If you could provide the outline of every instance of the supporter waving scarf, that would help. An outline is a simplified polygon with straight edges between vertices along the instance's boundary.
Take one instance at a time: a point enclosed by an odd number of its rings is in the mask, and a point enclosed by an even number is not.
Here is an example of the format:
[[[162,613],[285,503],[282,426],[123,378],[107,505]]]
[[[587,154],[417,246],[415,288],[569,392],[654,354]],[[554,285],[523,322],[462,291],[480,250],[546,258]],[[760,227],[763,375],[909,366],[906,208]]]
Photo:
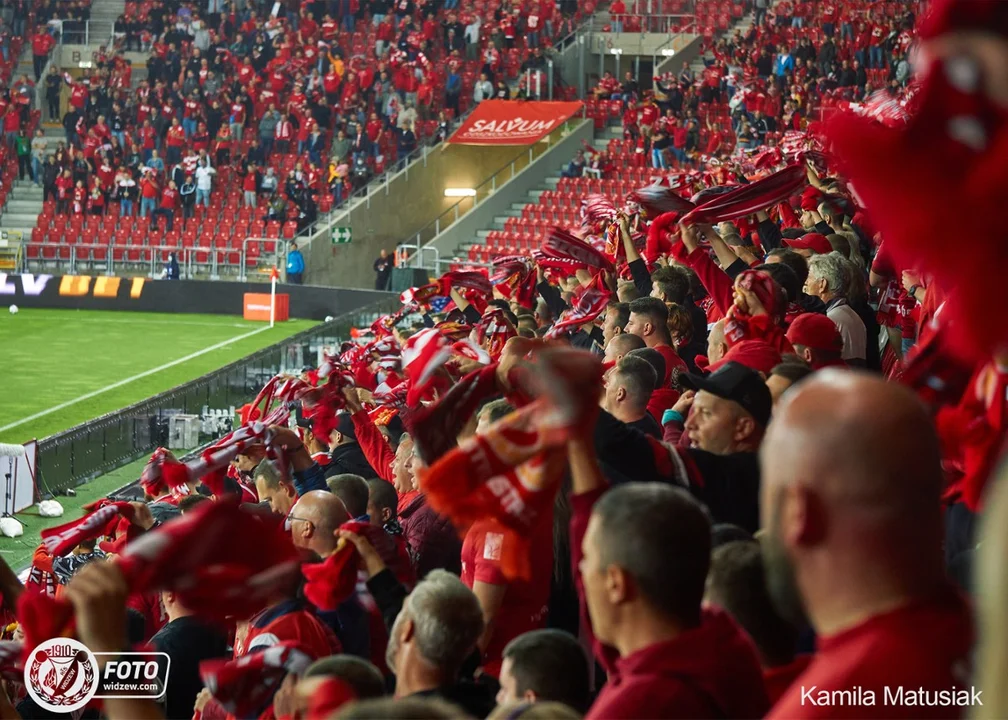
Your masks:
[[[745,270],[737,278],[735,284],[735,299],[726,316],[724,328],[725,339],[729,346],[733,346],[744,340],[764,340],[783,354],[793,352],[793,348],[787,339],[781,326],[787,306],[786,295],[767,272],[756,270]],[[752,293],[766,313],[755,312],[745,293]]]
[[[854,192],[897,262],[931,275],[937,285],[950,294],[945,312],[954,317],[948,324],[952,349],[973,360],[984,361],[996,343],[1008,340],[1008,313],[991,311],[990,288],[999,286],[1001,270],[1008,264],[1008,248],[999,233],[991,233],[990,219],[1001,216],[1008,180],[1008,116],[1003,101],[990,96],[997,70],[985,68],[981,55],[954,54],[942,44],[946,36],[958,36],[954,47],[968,47],[971,37],[985,35],[1002,44],[1008,41],[1008,22],[1004,4],[995,0],[945,0],[935,3],[920,29],[921,49],[934,57],[922,77],[918,108],[904,127],[889,128],[873,119],[848,112],[836,115],[827,126],[828,137]],[[950,234],[969,241],[950,245]]]
[[[440,290],[439,295],[449,295],[452,289],[465,289],[470,290],[482,296],[488,297],[492,296],[492,287],[487,275],[482,272],[472,271],[450,271],[439,278]]]
[[[195,614],[213,620],[249,617],[267,604],[279,586],[292,583],[299,572],[299,559],[288,532],[241,509],[236,499],[223,498],[213,502],[205,503],[128,543],[116,560],[132,594],[167,590],[177,593],[181,603]],[[23,593],[19,599],[17,615],[25,631],[25,647],[34,648],[43,640],[72,633],[73,609],[67,600],[35,593]]]
[[[589,353],[569,348],[555,347],[542,350],[532,364],[515,375],[525,391],[538,399],[494,424],[482,434],[475,436],[448,452],[418,474],[420,485],[432,507],[449,518],[459,529],[467,529],[474,521],[490,518],[498,520],[511,538],[503,543],[502,570],[507,577],[528,579],[530,574],[529,540],[538,524],[548,517],[566,465],[565,445],[572,430],[588,420],[601,391],[602,366],[598,358]]]
[[[574,332],[579,327],[596,319],[604,312],[607,305],[612,298],[612,294],[606,286],[599,272],[591,283],[579,289],[572,300],[570,307],[561,314],[557,321],[547,332],[545,336],[551,338]]]
[[[541,248],[542,252],[545,256],[573,262],[575,268],[584,267],[595,270],[614,271],[613,262],[602,253],[564,229],[555,226],[550,228],[543,240]]]
[[[333,611],[353,594],[356,588],[360,561],[359,554],[353,544],[341,538],[335,550],[322,562],[302,565],[302,573],[306,581],[303,589],[306,598],[317,608],[324,611]],[[409,558],[404,546],[382,528],[369,523],[352,520],[342,524],[340,528],[366,537],[381,557],[386,566],[393,571],[396,577],[407,589],[411,589],[415,581]]]
[[[496,309],[490,312],[485,313],[475,327],[475,340],[489,355],[492,360],[497,360],[508,340],[518,334],[501,309]]]
[[[407,398],[407,406],[416,406],[431,387],[435,374],[451,356],[451,344],[436,328],[426,328],[407,339],[402,349],[402,361],[403,371],[409,383]]]
[[[46,550],[54,557],[62,556],[84,541],[95,539],[112,534],[121,518],[132,519],[135,509],[127,502],[108,502],[101,507],[82,518],[41,532],[41,537]]]
[[[644,256],[647,263],[653,265],[658,257],[670,254],[674,245],[678,240],[678,223],[681,213],[677,211],[672,211],[656,216],[649,226]],[[673,236],[670,240],[669,235]]]
[[[690,211],[680,221],[687,224],[710,224],[733,220],[751,215],[779,203],[804,186],[808,180],[804,165],[793,165],[759,181],[745,185],[739,186],[731,191],[712,198]]]
[[[285,641],[251,654],[234,659],[214,659],[201,662],[199,668],[200,676],[205,686],[219,703],[232,715],[238,718],[259,717],[272,701],[274,695],[288,673],[301,674],[315,659],[294,641]]]
[[[432,283],[416,288],[410,288],[401,293],[400,300],[404,305],[415,302],[421,305],[425,305],[434,298],[441,295],[441,287],[439,283]]]
[[[504,297],[515,301],[524,307],[530,307],[532,298],[534,297],[536,276],[535,269],[531,266],[526,258],[519,256],[508,256],[494,260],[490,277],[490,284]]]
[[[577,260],[570,258],[552,257],[540,250],[533,250],[531,254],[533,259],[538,267],[544,271],[550,271],[564,277],[574,275],[578,269],[583,268],[584,264]]]
[[[665,213],[673,212],[684,213],[691,211],[695,207],[694,203],[681,197],[670,188],[662,185],[653,184],[639,189],[631,193],[631,197],[638,203],[645,212],[648,218],[654,219]]]
[[[613,202],[606,196],[599,194],[589,194],[581,201],[580,216],[584,227],[595,230],[611,223],[617,218],[618,210]]]

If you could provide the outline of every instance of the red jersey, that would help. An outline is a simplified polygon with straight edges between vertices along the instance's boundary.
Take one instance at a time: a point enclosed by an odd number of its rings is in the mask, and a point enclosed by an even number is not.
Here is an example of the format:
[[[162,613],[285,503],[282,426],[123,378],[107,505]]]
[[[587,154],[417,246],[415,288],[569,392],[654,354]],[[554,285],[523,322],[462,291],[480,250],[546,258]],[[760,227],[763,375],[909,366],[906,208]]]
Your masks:
[[[142,126],[138,131],[138,135],[141,141],[141,148],[147,150],[153,150],[155,147],[155,142],[156,132],[153,126]]]
[[[532,567],[531,580],[526,582],[505,579],[501,569],[501,557],[506,536],[495,521],[478,521],[468,531],[464,540],[461,553],[462,568],[461,579],[471,589],[476,581],[489,584],[506,586],[504,601],[495,618],[493,634],[482,660],[483,671],[496,677],[500,672],[503,648],[513,639],[526,632],[544,627],[547,618],[553,566],[552,519],[539,523],[536,537],[531,540],[535,551],[531,556]]]
[[[324,92],[328,95],[334,94],[338,91],[341,78],[339,75],[332,70],[331,70],[322,78]]]
[[[158,184],[149,178],[141,180],[140,185],[141,197],[147,199],[155,199],[158,195]]]
[[[653,126],[660,116],[660,109],[655,103],[650,103],[640,107],[640,125],[643,127],[648,127]]]
[[[244,126],[246,109],[243,103],[236,102],[231,105],[230,112],[231,110],[230,122]]]
[[[331,20],[322,22],[321,31],[323,39],[330,41],[338,35],[338,26],[336,22]]]
[[[138,125],[142,125],[144,121],[150,117],[152,108],[151,106],[145,103],[140,103],[137,108],[137,115],[136,120]]]
[[[918,599],[894,610],[872,617],[858,625],[831,636],[819,637],[817,653],[806,671],[799,676],[771,710],[766,718],[868,718],[872,717],[905,718],[947,717],[960,714],[954,710],[971,705],[970,660],[973,632],[969,608],[955,590],[947,588],[930,597]],[[943,695],[949,699],[943,706],[938,699]]]
[[[256,180],[256,176],[254,172],[249,172],[243,180],[243,190],[247,192],[255,192],[257,189]]]
[[[79,110],[83,108],[88,98],[88,89],[83,84],[75,83],[72,86],[69,103],[74,107]]]
[[[183,147],[186,141],[184,129],[180,125],[169,128],[166,134],[166,145],[169,147]]]
[[[250,64],[243,64],[238,71],[238,82],[244,86],[248,84],[251,79],[255,77],[255,68]]]
[[[192,136],[192,148],[198,152],[201,150],[207,150],[209,146],[210,140],[209,134],[205,128],[203,128],[196,131]]]
[[[382,123],[378,120],[369,120],[365,126],[365,132],[371,142],[375,142],[382,130]]]
[[[183,117],[193,119],[199,116],[199,103],[195,100],[189,99],[185,101],[183,108]]]
[[[260,612],[249,621],[248,629],[244,636],[236,637],[234,645],[234,657],[238,658],[257,650],[269,647],[285,641],[294,641],[307,653],[315,659],[339,653],[341,649],[339,641],[331,631],[297,601],[289,600]]]
[[[178,191],[170,188],[171,187],[167,187],[162,191],[160,205],[163,208],[171,209],[173,210],[177,208],[179,199],[179,195]]]
[[[710,134],[706,150],[706,154],[713,155],[719,152],[723,141],[723,134],[719,131],[714,131]]]
[[[56,179],[55,183],[57,190],[57,195],[59,199],[67,199],[70,191],[73,186],[73,180],[71,177],[61,176]]]
[[[659,345],[654,347],[662,356],[665,361],[666,373],[662,387],[669,387],[675,383],[680,373],[687,373],[688,369],[685,363],[676,352],[674,348],[666,345]]]

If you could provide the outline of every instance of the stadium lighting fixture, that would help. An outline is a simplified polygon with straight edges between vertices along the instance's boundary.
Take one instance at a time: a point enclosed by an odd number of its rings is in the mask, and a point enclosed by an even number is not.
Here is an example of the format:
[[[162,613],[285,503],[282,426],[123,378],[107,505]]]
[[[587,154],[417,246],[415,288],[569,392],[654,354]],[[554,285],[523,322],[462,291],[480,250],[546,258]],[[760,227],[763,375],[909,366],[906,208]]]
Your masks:
[[[475,189],[471,188],[446,188],[444,191],[444,197],[475,197],[477,193]]]
[[[675,50],[671,48],[665,48],[661,50],[661,55],[665,57],[673,57],[675,54]]]
[[[610,49],[610,53],[613,55],[622,55],[623,53],[623,49],[621,48],[615,48],[615,47]]]

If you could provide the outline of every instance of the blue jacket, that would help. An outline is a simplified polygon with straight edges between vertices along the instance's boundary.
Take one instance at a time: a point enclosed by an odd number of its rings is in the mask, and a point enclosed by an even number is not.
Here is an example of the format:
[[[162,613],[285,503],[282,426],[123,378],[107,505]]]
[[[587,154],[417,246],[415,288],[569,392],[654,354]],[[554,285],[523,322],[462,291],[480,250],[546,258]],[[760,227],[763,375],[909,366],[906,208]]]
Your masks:
[[[305,267],[303,256],[299,250],[294,250],[289,252],[287,258],[287,273],[301,273],[304,271]]]
[[[775,65],[775,74],[780,77],[785,76],[788,72],[792,72],[794,69],[794,57],[789,54],[786,56],[778,54]]]

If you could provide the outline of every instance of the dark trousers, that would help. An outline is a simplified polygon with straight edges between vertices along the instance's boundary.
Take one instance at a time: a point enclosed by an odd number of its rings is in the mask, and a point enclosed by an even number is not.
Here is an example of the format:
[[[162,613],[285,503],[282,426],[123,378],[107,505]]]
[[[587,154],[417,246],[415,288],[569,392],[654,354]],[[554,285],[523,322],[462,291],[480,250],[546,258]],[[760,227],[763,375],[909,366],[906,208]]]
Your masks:
[[[170,208],[161,207],[153,211],[151,215],[151,227],[156,227],[157,218],[162,216],[167,218],[166,223],[166,228],[170,233],[173,229],[174,211]]]
[[[49,117],[49,120],[54,121],[59,120],[60,116],[60,100],[58,95],[56,96],[47,95],[47,101]]]
[[[389,285],[390,273],[386,272],[384,273],[378,272],[376,276],[375,289],[378,290],[387,290]]]
[[[24,180],[26,173],[33,182],[35,180],[31,164],[31,155],[26,155],[22,156],[18,155],[19,175],[19,179]]]
[[[296,273],[287,272],[287,283],[301,285],[302,283],[303,273],[300,272]]]
[[[49,55],[33,55],[33,66],[36,83],[40,80]]]

